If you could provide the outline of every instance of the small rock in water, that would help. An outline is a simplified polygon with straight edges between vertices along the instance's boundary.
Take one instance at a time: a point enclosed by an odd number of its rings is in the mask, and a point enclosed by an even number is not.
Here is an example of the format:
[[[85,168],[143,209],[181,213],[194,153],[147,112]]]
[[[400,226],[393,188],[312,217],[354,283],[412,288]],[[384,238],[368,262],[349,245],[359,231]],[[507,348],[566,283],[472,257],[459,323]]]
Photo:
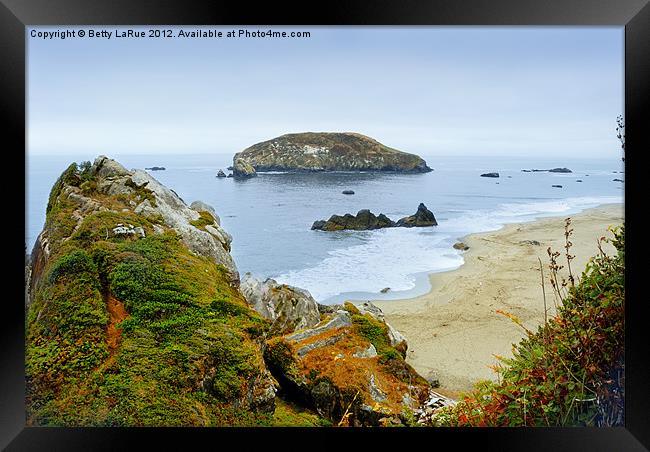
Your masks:
[[[343,189],[342,194],[349,195],[353,195],[356,193],[352,190],[344,190]]]
[[[485,177],[498,178],[500,177],[498,172],[492,172],[488,173],[485,173],[480,175],[481,177]]]
[[[552,185],[553,188],[562,188],[562,185]]]
[[[145,168],[145,170],[154,171],[161,171],[165,170],[165,167],[164,167],[152,166],[154,167]]]
[[[469,246],[468,246],[462,242],[458,242],[453,245],[454,250],[455,249],[465,251],[469,249]]]
[[[379,291],[382,293],[388,293],[386,292],[390,291],[390,287],[386,287],[382,289]]]
[[[580,179],[577,179],[579,180],[576,180],[576,182],[581,182],[579,183],[584,182]]]
[[[227,177],[223,170],[220,169],[217,173],[216,177],[220,178],[224,178]]]
[[[613,181],[618,182],[625,182],[623,180],[619,179],[613,179]]]

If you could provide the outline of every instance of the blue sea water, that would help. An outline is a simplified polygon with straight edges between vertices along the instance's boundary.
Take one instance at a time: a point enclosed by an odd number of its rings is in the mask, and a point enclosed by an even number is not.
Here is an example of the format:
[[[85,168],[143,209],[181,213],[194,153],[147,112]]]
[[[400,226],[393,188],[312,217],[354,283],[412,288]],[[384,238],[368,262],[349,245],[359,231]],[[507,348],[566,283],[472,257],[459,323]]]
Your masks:
[[[110,155],[129,169],[162,166],[167,170],[151,172],[155,178],[178,193],[188,204],[197,199],[215,206],[223,227],[233,236],[232,253],[240,273],[249,272],[307,289],[319,302],[332,303],[347,299],[391,299],[422,294],[429,289],[426,273],[458,268],[463,262],[462,254],[452,248],[453,243],[467,234],[495,230],[508,223],[531,221],[540,217],[569,215],[606,203],[624,203],[623,184],[612,179],[624,179],[623,164],[617,156],[610,159],[512,157],[422,156],[435,171],[424,174],[335,173],[294,174],[288,173],[267,173],[248,180],[216,178],[216,172],[231,165],[231,154],[179,155]],[[27,158],[26,245],[29,251],[43,226],[49,191],[61,172],[73,161],[93,160],[97,155],[34,155]],[[415,212],[421,201],[435,214],[439,226],[429,228],[393,228],[374,231],[352,231],[326,232],[309,230],[314,221],[367,208],[376,214],[383,213],[395,220]],[[520,172],[532,168],[545,169],[568,166],[573,173]],[[500,172],[500,178],[483,178],[480,173]],[[355,190],[355,195],[342,195],[344,189]],[[385,286],[392,290],[385,294],[378,293]]]

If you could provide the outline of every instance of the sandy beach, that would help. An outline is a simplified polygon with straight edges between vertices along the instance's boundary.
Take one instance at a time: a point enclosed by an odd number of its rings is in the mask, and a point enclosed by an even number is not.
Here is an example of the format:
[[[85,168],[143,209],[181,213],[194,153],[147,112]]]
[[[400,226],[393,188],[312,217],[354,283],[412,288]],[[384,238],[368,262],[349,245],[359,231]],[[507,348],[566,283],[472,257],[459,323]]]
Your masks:
[[[571,216],[573,232],[571,253],[576,256],[572,263],[574,276],[579,276],[590,258],[598,253],[596,238],[603,236],[612,237],[606,227],[623,224],[623,204],[608,204],[573,215],[541,219],[534,222],[508,225],[495,232],[475,234],[459,239],[470,247],[464,254],[465,263],[456,270],[430,275],[431,291],[425,295],[410,299],[383,301],[372,301],[384,311],[387,321],[407,337],[409,348],[406,360],[423,376],[434,373],[440,384],[439,392],[455,398],[461,392],[470,390],[476,381],[486,379],[496,380],[496,374],[489,366],[498,362],[493,355],[512,356],[512,345],[525,336],[523,330],[495,310],[503,310],[518,316],[527,328],[535,330],[544,320],[544,303],[542,293],[539,258],[544,266],[545,277],[548,276],[548,247],[564,253],[564,219]],[[551,285],[546,282],[546,298],[550,316],[555,311]],[[604,250],[609,254],[615,251],[608,243]],[[566,267],[566,260],[563,255],[557,260]]]

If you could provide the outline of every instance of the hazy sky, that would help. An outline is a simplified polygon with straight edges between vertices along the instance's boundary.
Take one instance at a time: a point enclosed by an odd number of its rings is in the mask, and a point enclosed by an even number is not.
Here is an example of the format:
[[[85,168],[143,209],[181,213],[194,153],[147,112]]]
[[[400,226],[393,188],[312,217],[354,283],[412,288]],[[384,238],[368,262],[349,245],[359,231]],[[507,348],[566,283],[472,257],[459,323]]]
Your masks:
[[[311,38],[258,38],[146,38],[138,39],[74,38],[46,40],[28,35],[28,150],[31,154],[84,152],[97,154],[192,153],[235,153],[255,143],[286,133],[309,131],[352,131],[366,134],[390,146],[422,155],[586,155],[600,157],[621,155],[615,131],[615,117],[623,112],[623,28],[565,27],[335,27],[271,28],[275,30],[311,31]],[[72,27],[70,30],[105,30],[115,33],[116,27]],[[234,27],[202,27],[226,32]],[[37,28],[41,31],[65,30],[58,28]],[[181,27],[190,32],[198,27]]]

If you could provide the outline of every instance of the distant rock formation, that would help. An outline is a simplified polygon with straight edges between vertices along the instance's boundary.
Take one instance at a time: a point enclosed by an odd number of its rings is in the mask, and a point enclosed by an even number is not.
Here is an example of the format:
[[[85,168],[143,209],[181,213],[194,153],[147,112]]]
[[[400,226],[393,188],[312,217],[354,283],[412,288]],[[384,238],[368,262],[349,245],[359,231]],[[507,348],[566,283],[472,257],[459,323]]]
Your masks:
[[[552,185],[553,188],[561,188],[564,186],[560,185]]]
[[[491,173],[486,173],[479,175],[482,177],[497,178],[501,177],[500,176],[498,172],[489,172]]]
[[[288,134],[256,144],[236,154],[233,158],[234,167],[239,159],[249,164],[258,172],[273,171],[306,172],[337,171],[379,171],[409,173],[422,173],[432,171],[423,159],[416,155],[404,152],[388,147],[369,137],[356,133],[317,133],[307,132],[303,133]]]
[[[246,161],[242,159],[235,159],[233,169],[233,174],[234,178],[238,178],[242,179],[249,178],[257,176],[256,172],[254,168],[251,164]]]
[[[524,172],[542,172],[563,173],[572,173],[572,170],[571,170],[567,168],[555,168],[551,169],[529,169],[531,170],[523,169],[520,171]]]
[[[319,220],[314,222],[311,228],[313,230],[335,231],[342,230],[371,230],[392,227],[418,227],[435,226],[437,223],[433,213],[427,209],[423,203],[419,204],[417,212],[413,215],[402,218],[395,222],[382,213],[377,216],[367,209],[363,209],[358,212],[356,216],[347,213],[343,216],[333,215],[327,221],[323,220]]]
[[[145,168],[145,170],[154,171],[162,171],[166,169],[167,168],[163,167],[153,166],[154,167]]]
[[[220,169],[217,173],[216,177],[221,178],[226,178],[227,176],[224,172],[224,171]]]

